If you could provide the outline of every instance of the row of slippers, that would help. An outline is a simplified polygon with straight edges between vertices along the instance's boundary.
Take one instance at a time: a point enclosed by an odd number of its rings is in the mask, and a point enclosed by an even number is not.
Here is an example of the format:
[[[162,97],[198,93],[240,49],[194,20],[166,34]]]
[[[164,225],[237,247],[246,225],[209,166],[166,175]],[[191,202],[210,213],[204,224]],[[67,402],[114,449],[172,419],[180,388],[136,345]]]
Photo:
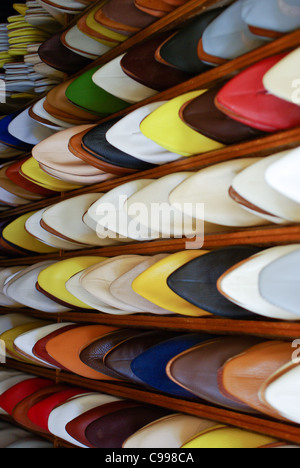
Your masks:
[[[1,370],[0,375],[0,411],[11,416],[15,422],[21,424],[25,429],[13,428],[11,438],[21,437],[25,436],[27,428],[47,436],[52,435],[79,448],[123,448],[127,449],[156,448],[278,448],[298,448],[298,447],[270,437],[193,416],[173,412],[157,407],[119,398],[105,394],[89,391],[79,387],[55,383],[49,380],[10,370]],[[48,448],[49,442],[38,441],[32,443],[34,448]],[[11,448],[18,448],[22,442],[17,442],[17,446]],[[9,440],[8,436],[0,440]]]
[[[276,132],[291,129],[298,126],[300,121],[300,109],[295,96],[288,91],[296,75],[294,69],[295,58],[299,56],[300,48],[290,53],[268,58],[251,67],[220,87],[186,93],[168,101],[156,102],[141,107],[122,118],[110,120],[99,125],[94,124],[99,117],[82,109],[83,101],[93,112],[97,106],[99,112],[107,113],[116,111],[121,108],[115,107],[114,99],[118,99],[95,84],[90,86],[94,71],[90,71],[77,79],[65,82],[52,89],[47,96],[22,112],[13,113],[1,119],[0,126],[1,157],[4,161],[30,151],[42,167],[44,173],[52,171],[56,178],[69,181],[72,174],[72,162],[84,161],[98,177],[97,182],[115,177],[130,174],[201,153],[206,153]],[[66,161],[64,170],[55,172],[55,167],[49,166],[49,147],[54,144],[61,144]],[[95,178],[81,180],[75,175],[70,179],[79,185],[93,184]],[[94,122],[86,120],[87,116],[92,117]],[[39,153],[48,153],[40,158]],[[278,76],[283,77],[278,82]]]
[[[263,3],[252,0],[239,0],[224,10],[218,9],[201,16],[180,31],[158,37],[143,45],[133,48],[131,52],[104,67],[107,72],[114,74],[116,70],[120,81],[125,73],[138,88],[134,96],[135,101],[146,94],[152,95],[186,80],[204,71],[210,66],[214,66],[241,55],[285,33],[298,29],[299,14],[295,5],[289,5],[293,10],[293,16],[289,15],[289,7],[282,11],[268,0]],[[157,16],[150,15],[143,10],[143,0],[139,0],[138,5],[132,0],[120,7],[120,0],[111,0],[99,4],[79,20],[77,24],[64,32],[56,34],[44,42],[39,49],[39,57],[48,66],[62,72],[71,74],[82,69],[98,57],[139,30],[157,20]],[[41,8],[59,26],[51,14],[46,12],[47,2],[33,4],[36,20],[30,20],[25,8],[18,8],[23,14],[11,19],[17,23],[23,18],[22,27],[19,33],[20,37],[10,40],[22,42],[23,49],[17,44],[12,45],[18,54],[27,54],[27,41],[25,45],[23,35],[26,30],[27,21],[31,21],[28,31],[36,27],[39,32],[43,26],[43,16],[38,16]],[[116,11],[123,18],[127,17],[136,22],[137,28],[131,25],[125,35],[121,34],[120,23],[110,20],[109,15],[113,16]],[[264,11],[269,8],[272,19],[264,28],[260,25],[261,7]],[[186,67],[187,54],[186,50],[191,50],[191,56],[188,60],[191,64],[195,62],[195,49],[197,49],[197,66]],[[163,15],[180,5],[167,5],[168,11],[163,12]],[[250,35],[247,41],[240,41],[240,35]],[[222,58],[222,53],[218,47],[226,51],[227,59]],[[74,70],[74,57],[80,59]],[[216,46],[212,56],[210,48],[212,44]],[[241,49],[235,50],[237,44],[244,44]],[[115,99],[115,104],[121,105],[122,100]],[[262,35],[265,30],[266,37],[257,36],[257,31]],[[32,34],[25,39],[36,40]],[[220,36],[220,30],[224,30],[224,37]],[[49,87],[56,85],[49,80]],[[185,44],[194,44],[186,49]],[[137,11],[138,15],[132,15],[133,11]],[[270,39],[270,28],[273,32]],[[184,63],[178,66],[177,61]],[[57,54],[58,48],[63,50]],[[256,31],[255,35],[249,30]],[[206,60],[213,60],[209,64]],[[151,67],[151,74],[147,73]],[[30,5],[35,2],[29,1]],[[123,106],[127,103],[126,99]]]
[[[299,126],[300,112],[295,87],[290,88],[298,75],[293,63],[299,55],[299,48],[291,53],[284,53],[262,60],[240,73],[228,82],[210,90],[199,90],[186,93],[168,101],[158,101],[139,108],[117,122],[113,121],[99,126],[95,132],[106,138],[109,146],[128,155],[155,164],[162,164],[197,154],[220,149],[226,146]],[[110,70],[111,64],[100,69],[94,68],[53,88],[43,101],[32,107],[30,114],[39,122],[64,126],[93,125],[102,117],[106,117],[129,106],[135,99],[140,100],[141,94],[140,84],[123,74]],[[77,136],[74,150],[79,157],[95,161],[98,157],[101,161],[101,149],[96,145],[85,143],[88,130]],[[136,54],[132,53],[135,64],[152,79],[153,75],[145,64],[135,60]],[[119,68],[120,59],[115,62]]]
[[[144,255],[123,255],[111,258],[96,256],[80,256],[58,261],[53,260],[38,262],[30,266],[19,266],[2,268],[0,276],[0,302],[2,306],[14,309],[25,307],[51,314],[57,314],[75,310],[82,312],[95,311],[112,315],[152,314],[159,315],[170,315],[175,314],[192,317],[208,317],[213,315],[234,319],[254,319],[263,317],[276,320],[299,321],[297,264],[300,252],[298,243],[263,250],[249,246],[238,246],[225,248],[214,251],[190,250],[170,254]]]
[[[65,211],[75,224],[73,234],[69,226],[60,227],[67,230],[66,237],[78,239],[80,243],[87,245],[107,245],[111,237],[111,244],[116,243],[119,236],[123,242],[150,240],[159,238],[188,237],[203,233],[215,233],[237,228],[257,227],[275,224],[284,225],[299,223],[299,208],[300,194],[297,179],[300,150],[296,148],[266,157],[241,158],[216,164],[198,171],[184,171],[157,178],[143,178],[121,184],[105,193],[93,193],[71,197],[63,202],[53,204],[51,210],[59,212]],[[35,147],[31,157],[0,165],[1,186],[0,199],[1,210],[24,205],[63,192],[81,188],[84,181],[89,185],[107,181],[106,174],[71,155],[66,147],[70,131],[64,131],[64,141],[61,134],[55,135]],[[164,218],[154,217],[154,206],[160,206]],[[130,227],[134,222],[142,226],[134,232]],[[90,230],[99,235],[88,241]],[[85,227],[87,238],[80,232]],[[200,221],[197,226],[192,225],[194,220]],[[105,215],[108,210],[112,213],[109,217]],[[218,193],[213,189],[218,185]]]
[[[299,164],[299,148],[289,151],[285,151],[267,157],[243,158],[227,161],[196,171],[177,172],[157,179],[143,178],[122,184],[104,193],[98,192],[74,196],[38,211],[20,216],[14,220],[10,218],[2,222],[2,230],[13,222],[13,226],[20,226],[6,240],[18,246],[19,229],[24,229],[28,216],[34,215],[35,223],[38,217],[44,221],[32,229],[26,225],[26,230],[36,238],[52,247],[67,250],[76,249],[75,242],[83,247],[114,245],[126,242],[155,240],[161,238],[192,238],[206,234],[225,232],[237,228],[245,228],[276,225],[292,225],[300,222],[299,213],[300,194],[297,179]],[[56,140],[56,135],[50,139],[57,146],[39,145],[32,151],[34,156],[11,163],[2,164],[0,171],[1,184],[0,195],[1,211],[28,204],[67,190],[80,188],[79,181],[92,179],[95,184],[104,180],[89,166],[65,152],[60,139]],[[40,228],[72,242],[59,245]],[[24,237],[21,247],[28,251],[36,251]],[[56,174],[64,174],[65,180],[57,179]],[[70,168],[72,162],[72,171],[67,172],[66,164]],[[71,224],[63,224],[67,218]],[[214,191],[217,183],[218,191]]]
[[[227,1],[216,4],[214,9],[200,16],[181,27],[179,31],[175,30],[162,37],[153,53],[152,61],[157,61],[161,65],[165,65],[165,73],[181,71],[187,73],[198,74],[210,67],[217,66],[253,50],[285,34],[296,30],[300,24],[300,13],[296,0],[287,0],[283,6],[275,4],[270,0],[236,0],[232,5],[227,5],[233,2]],[[63,33],[59,33],[47,41],[41,47],[39,52],[42,59],[47,63],[57,69],[69,74],[73,74],[142,29],[148,26],[160,17],[164,16],[186,2],[182,0],[177,2],[159,0],[158,5],[167,7],[159,14],[155,14],[155,10],[147,7],[154,6],[153,1],[145,0],[108,0],[96,4],[94,8],[78,20],[77,24],[66,29]],[[143,46],[139,51],[139,57],[143,56]],[[61,52],[58,56],[55,52],[57,46]]]
[[[157,7],[162,6],[163,10],[154,8],[153,1],[145,0],[111,0],[105,1],[101,0],[73,25],[58,33],[48,40],[40,47],[39,54],[42,60],[53,67],[68,74],[73,74],[88,65],[101,56],[118,45],[125,41],[131,36],[150,25],[159,19],[185,3],[188,0],[180,0],[176,1],[170,0],[159,0]],[[55,53],[59,50],[59,54]]]
[[[103,116],[123,109],[130,104],[138,102],[181,83],[208,69],[207,64],[198,67],[196,72],[183,63],[187,60],[187,49],[193,51],[195,47],[186,47],[191,41],[190,30],[178,32],[180,38],[185,37],[186,42],[180,47],[174,39],[174,31],[169,38],[168,33],[159,35],[131,48],[126,54],[120,56],[103,66],[92,68],[86,72],[81,73],[80,77],[71,79],[48,96],[46,102],[47,108],[54,117],[65,117],[61,119],[76,124],[75,117],[77,116],[81,119],[80,124],[97,118],[93,114]],[[276,65],[279,60],[284,58],[282,54],[273,58],[275,62],[269,61],[263,61],[260,68],[251,69],[253,74],[250,78],[250,70],[245,77],[245,81],[256,78],[251,88],[247,90],[247,94],[262,92],[263,88],[261,80],[268,69]],[[172,55],[176,55],[179,62],[183,62],[182,67],[168,62],[167,57],[161,58],[162,51],[168,47],[169,41],[174,49]],[[204,29],[204,25],[211,19],[213,13],[209,12],[199,17],[191,27],[199,32]],[[67,103],[62,104],[55,98],[57,94],[81,109],[81,115],[73,114]],[[45,55],[49,54],[46,42],[41,48],[39,53],[42,60],[46,60],[42,52],[45,46]],[[221,35],[218,40],[226,48],[226,40]],[[242,0],[233,4],[228,10],[238,7]],[[233,16],[231,12],[226,10],[227,16],[225,22]],[[234,38],[233,44],[239,44],[243,42]],[[264,130],[273,131],[270,123]],[[65,64],[66,60],[60,55],[59,59]],[[228,35],[232,41],[230,25]],[[216,30],[219,35],[220,27],[216,25]],[[58,68],[58,66],[48,61],[51,66]],[[261,2],[256,1],[260,9]],[[214,42],[209,37],[209,43]],[[239,56],[247,51],[241,51]],[[237,34],[241,34],[240,29]],[[225,103],[221,103],[223,108]]]
[[[1,339],[5,343],[7,356],[15,360],[43,367],[70,372],[78,376],[94,380],[119,383],[128,382],[138,388],[144,388],[174,397],[196,401],[201,401],[227,409],[257,416],[264,415],[277,420],[300,424],[300,415],[298,408],[299,396],[298,392],[299,364],[298,351],[294,349],[294,343],[246,336],[217,336],[200,333],[183,334],[167,331],[145,331],[97,325],[82,325],[70,322],[52,323],[35,319],[19,314],[9,314],[1,317]]]

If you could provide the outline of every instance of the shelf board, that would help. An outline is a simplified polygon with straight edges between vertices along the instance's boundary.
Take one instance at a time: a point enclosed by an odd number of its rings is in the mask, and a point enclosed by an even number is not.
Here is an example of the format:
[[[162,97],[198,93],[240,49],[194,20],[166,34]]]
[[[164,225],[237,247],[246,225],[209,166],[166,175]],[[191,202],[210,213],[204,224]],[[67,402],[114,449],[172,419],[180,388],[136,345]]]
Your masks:
[[[284,423],[280,421],[262,416],[256,416],[244,414],[214,406],[198,400],[187,400],[181,399],[154,391],[151,392],[141,387],[121,382],[111,382],[86,379],[71,373],[55,371],[29,364],[23,363],[9,359],[7,362],[7,367],[23,371],[35,375],[51,379],[57,383],[66,383],[71,385],[83,387],[94,391],[107,393],[114,396],[137,401],[152,405],[163,407],[172,411],[179,412],[215,421],[259,433],[267,435],[292,443],[300,444],[300,427],[295,424]]]
[[[161,329],[182,333],[193,333],[198,332],[219,335],[251,335],[269,339],[279,339],[285,341],[292,341],[299,338],[300,334],[300,322],[293,322],[268,319],[257,315],[257,319],[239,320],[229,319],[215,316],[202,318],[176,315],[160,316],[149,314],[123,315],[120,316],[107,314],[91,310],[90,312],[72,311],[60,314],[49,314],[28,308],[20,309],[14,309],[0,308],[0,315],[5,315],[11,313],[18,313],[49,322],[72,322],[84,324],[98,324],[123,328],[133,328],[150,330]]]
[[[4,258],[0,259],[0,267],[5,267],[19,265],[30,265],[39,262],[49,260],[64,260],[76,256],[97,255],[107,257],[112,257],[126,254],[151,255],[159,253],[173,253],[184,250],[199,249],[212,250],[237,245],[254,245],[264,248],[279,245],[295,243],[300,243],[300,225],[295,225],[283,227],[274,225],[263,228],[234,230],[233,232],[228,232],[205,235],[203,243],[201,238],[200,243],[196,243],[191,239],[182,238],[178,239],[168,239],[145,242],[125,244],[121,244],[117,246],[107,247],[93,248],[76,251],[59,251],[53,254],[41,254],[20,257],[16,258]]]

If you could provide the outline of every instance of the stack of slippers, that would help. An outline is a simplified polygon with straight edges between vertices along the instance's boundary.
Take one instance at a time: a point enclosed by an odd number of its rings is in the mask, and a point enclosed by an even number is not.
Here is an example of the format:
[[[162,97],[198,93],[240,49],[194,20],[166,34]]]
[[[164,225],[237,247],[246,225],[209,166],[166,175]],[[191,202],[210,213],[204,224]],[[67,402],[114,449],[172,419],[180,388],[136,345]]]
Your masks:
[[[200,400],[225,409],[255,416],[267,416],[275,421],[299,423],[299,412],[292,409],[299,400],[298,392],[294,385],[289,388],[289,401],[282,397],[286,393],[289,382],[297,382],[299,364],[291,360],[291,343],[254,337],[236,336],[232,337],[193,333],[185,334],[157,331],[145,331],[130,329],[121,329],[99,325],[82,325],[71,322],[57,323],[53,324],[16,314],[8,314],[0,320],[0,335],[6,346],[6,351],[11,359],[53,370],[60,370],[94,380],[115,383],[130,383],[138,389],[152,390],[178,398],[196,402]],[[0,383],[0,409],[13,416],[22,417],[23,411],[13,412],[15,400],[25,393],[49,389],[54,384],[51,380],[18,373],[8,377]],[[161,418],[171,413],[165,409],[159,409]],[[13,386],[21,384],[21,388],[10,391]],[[63,412],[56,411],[56,416],[63,417]],[[83,394],[95,393],[80,389]],[[93,431],[96,438],[97,431]]]
[[[97,123],[101,118],[105,118],[114,113],[126,109],[134,100],[135,93],[153,90],[155,80],[163,77],[158,75],[150,77],[146,86],[139,83],[137,89],[134,85],[126,98],[128,77],[111,79],[114,69],[98,82],[98,73],[94,68],[74,79],[68,80],[52,89],[46,96],[28,109],[30,117],[40,124],[59,131],[73,128],[73,136],[70,131],[62,134],[62,139],[69,138],[68,152],[78,159],[108,174],[107,177],[126,175],[138,170],[144,170],[184,158],[219,150],[228,146],[259,138],[269,134],[294,128],[300,124],[300,112],[296,97],[288,99],[288,87],[295,74],[287,77],[284,84],[284,74],[280,71],[288,59],[291,64],[298,50],[265,59],[250,67],[227,82],[207,90],[198,90],[189,92],[167,101],[153,102],[128,113],[125,117],[113,118],[103,123]],[[276,77],[282,73],[281,95],[279,90],[272,91]],[[117,92],[112,89],[116,84],[120,87]],[[114,63],[120,68],[119,59]],[[42,143],[47,145],[50,140]],[[39,151],[39,147],[32,153]]]
[[[75,252],[74,257],[64,260],[38,261],[30,267],[13,269],[3,267],[0,274],[3,279],[0,285],[0,302],[3,307],[27,307],[47,313],[59,313],[68,310],[82,311],[86,310],[113,315],[151,314],[156,315],[175,315],[191,317],[207,317],[216,316],[229,319],[250,320],[268,319],[286,321],[299,321],[299,311],[297,307],[297,280],[296,267],[299,255],[299,246],[295,244],[264,249],[245,246],[228,247],[214,251],[198,250],[181,251],[174,254],[140,255],[123,255],[110,258],[93,255],[76,256],[76,250],[85,248],[84,242],[97,242],[97,236],[93,237],[83,224],[81,231],[72,236],[72,226],[67,230],[58,219],[57,211],[52,208],[47,212],[30,213],[1,227],[1,253],[8,255],[19,256],[58,252],[61,247]],[[31,290],[30,296],[24,292]],[[291,277],[296,281],[290,282]],[[106,241],[102,245],[110,244]]]
[[[2,71],[1,77],[5,83],[5,98],[0,101],[21,106],[27,101],[42,93],[46,92],[61,81],[63,75],[58,75],[55,69],[51,76],[51,69],[46,69],[45,65],[39,67],[39,69],[34,69],[34,66],[42,63],[40,59],[36,62],[37,52],[40,45],[52,35],[54,30],[61,28],[61,24],[56,21],[46,10],[35,1],[30,0],[23,4],[14,4],[14,14],[8,16],[4,23],[1,24],[1,42],[0,63]]]
[[[262,9],[272,7],[269,1],[264,2],[239,0],[229,7],[217,8],[197,17],[178,30],[165,33],[157,36],[131,49],[123,55],[118,57],[97,70],[92,79],[97,85],[115,96],[135,103],[152,96],[159,92],[174,86],[217,65],[238,57],[269,42],[279,36],[299,28],[299,14],[292,18],[280,10],[271,9],[269,20],[270,24],[259,25]],[[273,30],[273,36],[269,30]],[[262,37],[264,32],[266,36]]]
[[[17,217],[5,227],[6,239],[13,245],[24,248],[28,252],[36,250],[30,247],[31,237],[38,239],[43,251],[50,246],[61,249],[63,244],[54,240],[51,234],[72,242],[69,247],[63,242],[67,251],[77,244],[85,248],[164,239],[186,238],[188,243],[199,240],[206,234],[229,232],[236,229],[277,225],[287,226],[299,223],[299,192],[296,175],[299,164],[299,148],[265,157],[245,158],[219,163],[195,172],[179,172],[156,179],[144,178],[121,184],[105,193],[94,192],[73,196],[40,210]],[[105,166],[100,163],[96,167],[74,156],[66,147],[74,129],[69,129],[53,135],[34,147],[33,156],[13,162],[5,162],[0,170],[2,183],[0,198],[2,210],[22,205],[59,193],[106,180],[117,175],[110,162],[110,173],[105,173]],[[282,171],[282,167],[293,167],[293,171]],[[219,191],[214,191],[217,182]],[[52,152],[57,144],[57,152]],[[28,234],[21,234],[25,229]]]
[[[92,62],[113,48],[125,41],[129,37],[153,23],[160,17],[164,16],[180,6],[159,1],[157,7],[162,6],[163,10],[144,9],[144,5],[140,5],[134,0],[103,0],[96,3],[94,8],[90,8],[85,15],[81,16],[77,23],[48,39],[40,48],[39,53],[42,60],[53,67],[68,74],[73,74]]]
[[[77,386],[55,383],[44,378],[37,378],[32,375],[14,371],[0,371],[0,403],[1,411],[10,416],[15,423],[22,424],[24,429],[11,428],[7,423],[2,423],[1,432],[3,443],[9,448],[24,448],[36,443],[41,448],[50,448],[50,443],[40,438],[54,436],[76,448],[153,448],[274,448],[288,448],[286,443],[268,436],[261,435],[198,417],[173,412],[155,406],[83,389]],[[39,434],[38,438],[27,440],[29,430]],[[296,445],[289,448],[298,448]]]
[[[23,121],[29,132],[20,132],[18,145],[11,143],[8,138],[1,139],[1,159],[10,159],[23,154],[32,148],[32,155],[22,169],[22,175],[48,190],[65,191],[148,169],[184,158],[219,150],[225,147],[298,126],[300,121],[299,101],[297,97],[297,88],[291,96],[288,91],[296,76],[290,65],[297,57],[298,49],[267,58],[250,67],[227,82],[207,90],[196,90],[176,97],[168,101],[153,102],[128,113],[125,117],[113,118],[102,124],[98,121],[120,111],[126,111],[131,105],[188,79],[195,71],[183,65],[182,69],[171,67],[156,60],[156,55],[162,35],[135,47],[101,68],[95,67],[54,87],[41,99],[17,115],[11,114],[1,120],[5,132],[11,131],[14,136]],[[52,145],[61,145],[64,160],[51,161],[48,148]],[[205,15],[217,15],[217,9],[202,16],[196,21],[204,21]],[[14,74],[19,71],[13,64],[8,63]],[[281,218],[272,216],[272,220]]]

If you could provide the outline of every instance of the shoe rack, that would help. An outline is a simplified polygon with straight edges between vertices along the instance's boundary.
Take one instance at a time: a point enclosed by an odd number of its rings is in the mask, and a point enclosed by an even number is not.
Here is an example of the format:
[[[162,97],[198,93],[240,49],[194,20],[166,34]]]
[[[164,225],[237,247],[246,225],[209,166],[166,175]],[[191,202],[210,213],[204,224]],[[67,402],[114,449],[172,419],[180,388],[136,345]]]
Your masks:
[[[63,371],[54,371],[8,359],[7,366],[52,379],[57,383],[64,382],[115,395],[165,407],[169,409],[211,419],[300,444],[300,426],[283,423],[264,417],[254,417],[190,400],[179,399],[124,383],[109,383],[85,379]],[[154,316],[150,314],[119,316],[90,312],[82,314],[76,311],[50,316],[55,322],[70,321],[82,323],[95,323],[129,328],[152,329],[164,329],[187,332],[203,331],[209,333],[223,335],[230,334],[263,336],[268,339],[277,339],[291,341],[300,337],[300,322],[284,322],[257,317],[257,320],[232,320],[220,318],[193,318],[175,315],[165,316]],[[149,170],[66,193],[7,211],[0,214],[0,220],[9,217],[40,209],[68,198],[87,193],[106,192],[120,185],[133,180],[145,178],[159,178],[171,173],[182,171],[196,171],[208,166],[231,159],[250,157],[264,157],[280,151],[294,148],[300,145],[300,128],[293,129],[266,136],[253,141],[230,146],[223,149],[186,158]],[[198,89],[207,89],[230,78],[244,69],[265,58],[298,47],[300,42],[300,29],[245,55],[200,75],[180,85],[163,92],[98,122],[100,123],[115,117],[121,117],[148,103],[171,99],[181,94]],[[28,265],[46,260],[61,260],[80,255],[96,255],[110,257],[127,254],[153,255],[159,253],[173,253],[185,249],[186,239],[170,239],[124,245],[105,248],[94,248],[73,252],[60,251],[50,255],[38,255],[9,259],[0,259],[0,268],[15,265]],[[292,225],[283,227],[273,226],[256,228],[238,229],[232,232],[206,235],[203,248],[209,250],[228,246],[249,244],[264,247],[295,243],[300,243],[300,225]],[[97,65],[101,66],[152,35],[171,29],[183,24],[188,20],[220,2],[216,0],[191,0],[185,4],[110,51],[80,73]],[[38,318],[50,320],[48,314],[25,308],[19,312]],[[64,442],[54,439],[55,447],[66,446]],[[9,313],[10,309],[0,308],[0,314]]]

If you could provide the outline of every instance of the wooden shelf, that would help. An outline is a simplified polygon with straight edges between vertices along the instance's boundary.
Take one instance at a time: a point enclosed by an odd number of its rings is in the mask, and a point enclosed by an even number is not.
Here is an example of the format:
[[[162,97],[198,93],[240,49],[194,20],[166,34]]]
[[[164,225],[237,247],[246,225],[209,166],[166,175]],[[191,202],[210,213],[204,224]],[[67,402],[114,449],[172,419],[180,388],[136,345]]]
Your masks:
[[[280,421],[262,416],[254,416],[240,413],[208,404],[199,400],[185,400],[173,397],[165,394],[147,390],[141,387],[125,383],[115,383],[104,381],[99,381],[83,378],[71,373],[56,371],[8,359],[6,366],[15,369],[31,374],[46,378],[51,379],[57,383],[66,383],[71,385],[78,386],[98,392],[107,393],[114,396],[137,401],[152,405],[163,407],[175,412],[179,412],[217,421],[222,423],[271,436],[292,443],[300,444],[300,427],[296,425],[280,422]]]
[[[201,248],[209,250],[236,245],[255,245],[263,248],[278,245],[283,245],[293,243],[300,243],[300,225],[295,225],[286,227],[270,226],[258,229],[245,229],[222,233],[205,235],[203,245],[199,244],[194,245],[192,239],[169,239],[127,244],[122,244],[118,246],[94,248],[70,252],[68,251],[62,251],[52,254],[34,255],[15,258],[8,258],[0,259],[0,267],[20,265],[28,265],[47,260],[61,260],[71,258],[75,256],[97,255],[107,257],[112,257],[126,254],[153,255],[157,253],[173,253],[193,247]]]
[[[89,312],[72,311],[60,314],[50,314],[27,308],[21,309],[14,309],[0,308],[0,315],[4,315],[12,313],[19,313],[41,320],[57,322],[74,322],[84,324],[98,324],[123,328],[133,328],[150,330],[161,329],[177,332],[188,333],[200,332],[218,335],[250,335],[262,337],[268,339],[278,339],[286,341],[292,341],[299,338],[300,334],[300,322],[287,322],[272,320],[258,316],[256,320],[238,320],[230,319],[214,316],[207,318],[198,318],[178,315],[162,316],[147,314],[126,315],[120,316],[107,314],[92,310]]]

